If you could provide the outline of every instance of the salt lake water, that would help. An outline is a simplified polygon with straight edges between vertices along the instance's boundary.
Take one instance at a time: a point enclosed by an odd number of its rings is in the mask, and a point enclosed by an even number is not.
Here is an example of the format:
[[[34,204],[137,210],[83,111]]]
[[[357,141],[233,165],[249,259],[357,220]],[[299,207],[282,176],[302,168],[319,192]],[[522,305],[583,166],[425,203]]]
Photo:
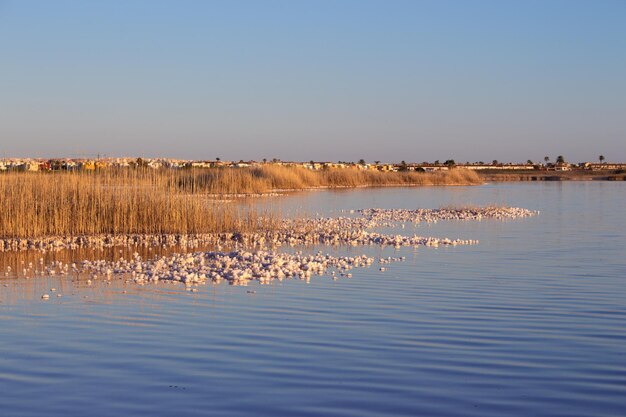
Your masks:
[[[474,187],[387,188],[304,192],[257,202],[286,214],[345,216],[344,210],[367,208],[425,208],[498,204],[540,210],[539,216],[508,221],[486,220],[478,222],[444,221],[388,231],[393,233],[480,240],[478,245],[434,248],[312,247],[334,255],[407,256],[405,262],[354,270],[352,278],[313,277],[309,283],[297,279],[245,287],[208,284],[194,294],[176,286],[93,283],[90,287],[70,277],[45,276],[27,279],[8,276],[0,278],[0,416],[202,416],[207,415],[322,416],[624,416],[626,410],[626,184],[613,182],[493,183]],[[53,287],[64,296],[42,301],[40,295]]]

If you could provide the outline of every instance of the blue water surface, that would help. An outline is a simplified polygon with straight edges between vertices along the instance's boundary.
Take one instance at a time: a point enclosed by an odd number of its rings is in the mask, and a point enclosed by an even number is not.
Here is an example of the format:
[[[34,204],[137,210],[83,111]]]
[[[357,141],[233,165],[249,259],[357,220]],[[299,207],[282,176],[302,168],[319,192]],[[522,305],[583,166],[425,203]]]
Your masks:
[[[539,216],[509,221],[445,222],[394,229],[393,233],[481,240],[479,245],[435,248],[312,248],[334,254],[366,254],[377,257],[406,256],[406,262],[388,264],[384,273],[377,266],[354,270],[352,278],[313,277],[309,284],[297,279],[247,287],[208,284],[192,294],[182,287],[123,283],[85,285],[71,277],[43,276],[27,279],[4,276],[0,279],[0,416],[206,416],[280,416],[624,416],[626,405],[626,184],[609,182],[558,182],[554,183],[510,183],[468,187],[385,188],[297,193],[257,203],[292,214],[346,215],[340,211],[363,208],[435,208],[443,206],[499,204],[539,210]],[[53,286],[64,296],[43,301],[39,297]]]

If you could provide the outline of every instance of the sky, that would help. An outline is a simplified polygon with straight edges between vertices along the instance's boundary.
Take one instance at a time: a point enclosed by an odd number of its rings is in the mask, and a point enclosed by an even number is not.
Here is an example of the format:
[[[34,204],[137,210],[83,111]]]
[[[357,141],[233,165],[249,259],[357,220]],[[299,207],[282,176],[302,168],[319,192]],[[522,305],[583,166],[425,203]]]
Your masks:
[[[463,1],[437,0],[295,0],[158,1],[0,0],[0,154],[7,157],[84,157],[101,156],[166,157],[189,159],[273,159],[292,160],[417,162],[438,160],[523,162],[561,155],[571,162],[596,161],[601,153],[609,161],[626,161],[626,1],[524,0]]]

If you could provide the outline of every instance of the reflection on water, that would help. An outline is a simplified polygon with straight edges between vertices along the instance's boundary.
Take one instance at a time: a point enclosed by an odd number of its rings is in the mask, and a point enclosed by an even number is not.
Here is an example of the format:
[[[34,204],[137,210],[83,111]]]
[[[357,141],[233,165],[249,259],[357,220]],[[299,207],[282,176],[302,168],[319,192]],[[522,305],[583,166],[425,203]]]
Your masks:
[[[319,415],[618,416],[626,409],[626,248],[626,228],[621,211],[626,202],[624,183],[584,183],[503,184],[472,187],[393,188],[303,193],[257,202],[283,212],[340,215],[340,211],[370,207],[403,208],[503,204],[542,211],[540,216],[513,221],[447,222],[421,225],[391,232],[480,240],[480,245],[442,248],[311,247],[334,255],[407,256],[406,262],[355,270],[352,278],[315,277],[309,284],[296,279],[248,288],[209,284],[192,293],[181,286],[163,284],[139,286],[120,280],[95,279],[88,286],[87,277],[61,276],[0,277],[0,416],[76,415]],[[0,256],[0,271],[40,262],[41,254],[15,253]],[[93,253],[44,253],[45,262],[73,260]],[[117,248],[99,257],[131,256],[134,249]],[[53,288],[64,296],[41,301],[41,294]]]

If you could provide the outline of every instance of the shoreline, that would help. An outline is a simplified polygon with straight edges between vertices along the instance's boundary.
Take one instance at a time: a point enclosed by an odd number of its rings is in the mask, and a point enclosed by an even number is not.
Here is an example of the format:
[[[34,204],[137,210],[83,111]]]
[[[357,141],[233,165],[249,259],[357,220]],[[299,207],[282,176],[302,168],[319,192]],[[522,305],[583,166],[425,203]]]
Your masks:
[[[626,181],[626,173],[620,172],[600,172],[578,171],[565,171],[561,172],[553,171],[489,171],[477,172],[480,178],[486,182],[512,182],[557,181]]]
[[[532,171],[527,172],[485,173],[476,172],[482,181],[480,183],[416,184],[401,183],[395,184],[363,184],[351,186],[341,185],[326,185],[298,188],[279,188],[273,189],[267,192],[255,193],[216,193],[208,194],[207,196],[218,201],[224,201],[224,199],[233,199],[227,201],[235,201],[235,199],[254,198],[281,197],[290,193],[314,191],[335,190],[390,188],[436,187],[452,187],[479,186],[494,182],[531,182],[556,181],[626,181],[626,174],[614,174],[610,175],[602,174],[590,174],[543,172],[539,173]]]

